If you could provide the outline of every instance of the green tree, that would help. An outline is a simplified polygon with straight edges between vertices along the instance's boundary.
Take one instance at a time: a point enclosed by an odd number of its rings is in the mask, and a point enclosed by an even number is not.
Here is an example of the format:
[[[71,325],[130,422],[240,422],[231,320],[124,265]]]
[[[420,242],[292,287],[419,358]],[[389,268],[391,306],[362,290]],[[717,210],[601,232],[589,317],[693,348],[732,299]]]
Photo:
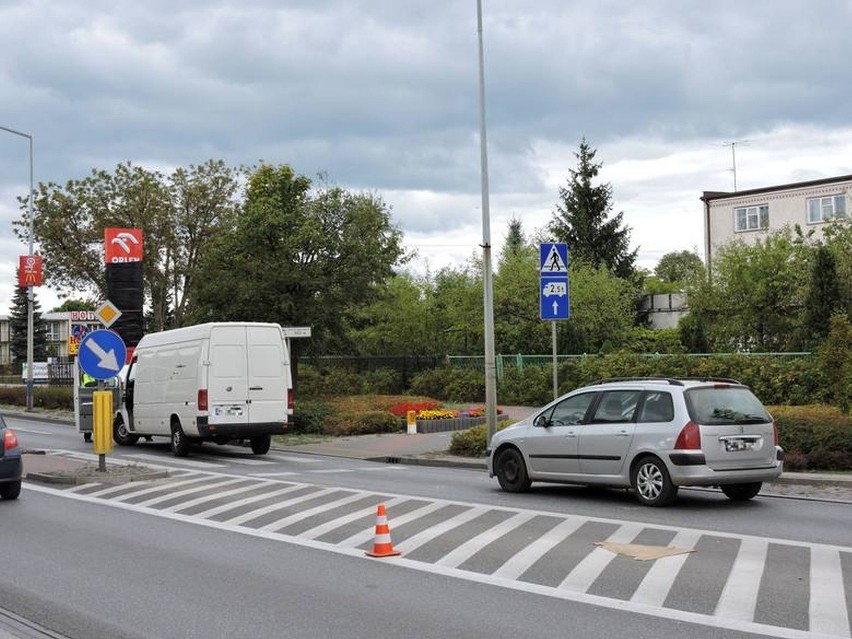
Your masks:
[[[711,281],[696,277],[687,284],[687,294],[690,311],[706,330],[710,348],[715,351],[784,351],[800,349],[804,304],[813,250],[804,242],[794,237],[791,229],[782,229],[753,244],[736,241],[721,248],[714,263]],[[690,340],[684,339],[684,343],[690,345]]]
[[[808,337],[808,341],[814,344],[823,340],[828,334],[831,324],[831,316],[841,308],[841,298],[834,257],[832,253],[823,245],[818,245],[811,270],[810,281],[805,302],[805,320],[804,329]]]
[[[570,176],[566,186],[559,189],[560,200],[548,228],[555,239],[568,245],[571,260],[585,262],[593,267],[604,266],[621,278],[633,279],[635,272],[635,262],[638,249],[630,250],[630,228],[622,227],[623,213],[612,214],[612,188],[610,184],[593,185],[593,181],[598,175],[602,164],[594,161],[596,152],[583,138],[577,153],[578,165],[576,170],[569,170]]]
[[[463,266],[458,268],[444,267],[431,278],[431,285],[426,307],[428,313],[434,318],[435,342],[442,352],[465,355],[481,355],[484,351],[484,312],[483,297],[484,293],[481,267],[473,259]]]
[[[10,308],[10,347],[12,362],[27,362],[28,330],[28,288],[16,286]],[[40,313],[40,304],[34,292],[33,299],[33,361],[45,361],[48,355],[47,334],[47,326]]]
[[[253,320],[278,322],[284,325],[312,327],[312,345],[314,352],[332,352],[346,348],[346,330],[356,310],[376,300],[395,265],[404,260],[400,233],[390,222],[389,210],[382,200],[370,194],[350,193],[340,188],[323,184],[315,188],[309,178],[298,175],[288,165],[275,166],[263,164],[250,174],[246,188],[245,205],[231,228],[215,237],[193,271],[193,319],[199,321]]]
[[[824,227],[824,242],[826,247],[831,253],[834,259],[837,279],[842,305],[848,317],[852,320],[852,221],[835,220]]]
[[[65,300],[64,300],[62,304],[54,308],[52,312],[88,311],[94,311],[97,307],[97,302],[93,301],[70,298]]]
[[[182,324],[193,284],[191,276],[207,244],[228,223],[238,206],[234,196],[238,189],[238,170],[227,168],[222,162],[210,161],[200,166],[177,170],[169,176],[127,163],[119,164],[113,172],[94,170],[91,175],[81,180],[71,179],[63,186],[53,183],[39,184],[35,201],[34,236],[45,256],[45,269],[48,283],[62,290],[91,292],[93,297],[103,299],[106,292],[103,243],[104,229],[108,227],[141,228],[144,234],[145,256],[143,260],[145,296],[151,308],[151,329],[156,330]],[[26,202],[21,200],[22,218],[14,224],[17,236],[25,238],[29,222]]]
[[[662,256],[654,271],[654,275],[662,281],[674,283],[682,283],[704,272],[704,264],[700,257],[694,252],[683,250],[668,253]]]
[[[391,276],[386,286],[373,303],[355,311],[349,336],[359,354],[367,356],[383,356],[432,355],[436,354],[435,325],[436,318],[425,309],[429,284],[427,280],[407,273]]]

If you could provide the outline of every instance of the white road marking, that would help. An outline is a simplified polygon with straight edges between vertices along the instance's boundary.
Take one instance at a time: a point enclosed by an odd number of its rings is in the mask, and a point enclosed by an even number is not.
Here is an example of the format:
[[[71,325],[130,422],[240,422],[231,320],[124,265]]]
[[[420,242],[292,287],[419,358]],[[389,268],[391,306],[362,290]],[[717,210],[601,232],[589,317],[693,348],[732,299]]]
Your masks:
[[[445,506],[448,502],[434,502],[425,505],[415,510],[398,517],[393,518],[393,526],[400,526],[415,520],[421,517],[436,511]],[[353,535],[348,538],[341,541],[339,545],[346,547],[357,547],[365,543],[374,537],[375,531],[375,525],[371,527]]]
[[[293,514],[270,523],[261,527],[260,530],[268,530],[272,531],[284,528],[292,524],[303,520],[315,515],[326,512],[330,509],[345,505],[366,498],[365,494],[360,492],[355,492],[339,499]]]
[[[402,542],[397,549],[403,552],[411,552],[426,543],[445,533],[458,527],[488,512],[492,508],[488,507],[479,507],[477,508],[471,508],[458,514],[453,517],[416,534]]]
[[[319,458],[313,457],[279,454],[275,453],[273,454],[267,454],[268,458],[274,459],[279,461],[290,462],[301,464],[310,464],[323,463],[327,460]]]
[[[326,488],[296,497],[247,512],[224,521],[235,525],[244,523],[258,518],[266,514],[284,507],[300,503],[338,491],[338,488]]]
[[[22,432],[34,434],[47,435],[52,435],[56,431],[48,431],[40,430],[18,426],[17,425],[12,429],[18,433]]]
[[[136,459],[149,460],[162,464],[164,463],[175,464],[201,469],[220,468],[225,467],[225,464],[202,461],[194,461],[190,459],[178,458],[173,459],[155,455],[139,453],[137,454],[124,454],[124,457]]]
[[[498,570],[493,573],[495,577],[510,580],[516,579],[529,569],[534,563],[548,551],[561,542],[579,528],[587,520],[577,517],[568,517],[506,561]]]
[[[754,617],[762,577],[768,550],[768,544],[760,540],[752,539],[743,539],[737,555],[715,610],[714,615],[749,621]]]
[[[151,498],[137,503],[139,505],[148,507],[180,497],[188,496],[194,494],[235,484],[241,480],[233,479],[215,483],[206,481],[199,485],[179,491],[171,491],[166,494]],[[118,498],[124,500],[124,497]]]
[[[678,574],[689,556],[688,554],[681,554],[657,559],[644,578],[631,598],[631,603],[662,607]],[[683,548],[690,548],[695,546],[701,535],[698,531],[685,530],[676,534],[668,545]]]
[[[376,505],[371,506],[338,518],[303,532],[300,537],[308,539],[315,539],[325,534],[342,526],[367,516],[376,512],[381,496],[376,494]],[[408,500],[402,497],[396,497],[384,502],[387,509],[390,509]]]
[[[264,473],[252,473],[248,475],[249,477],[258,478],[281,477],[286,476],[290,476],[301,475],[303,474],[295,471],[285,471],[287,472]]]
[[[845,637],[850,636],[850,622],[847,610],[840,554],[836,549],[815,546],[811,548],[810,575],[810,603],[809,608],[810,628],[812,632]]]
[[[293,484],[281,489],[275,490],[243,499],[238,502],[233,502],[221,505],[195,514],[194,517],[204,518],[208,518],[221,513],[241,507],[241,506],[276,497],[304,488],[303,484]]]
[[[610,551],[600,547],[596,547],[578,564],[574,568],[559,585],[559,589],[569,589],[585,593],[602,572],[617,555]],[[631,543],[644,527],[642,524],[626,523],[608,537],[607,541],[615,543]]]
[[[225,497],[231,497],[239,494],[257,489],[259,485],[254,485],[240,486],[240,487],[211,495],[202,496],[186,502],[182,502],[168,507],[162,510],[172,512],[178,512],[212,501],[217,501]],[[275,486],[275,483],[269,483],[268,486]],[[234,482],[241,481],[235,479]],[[230,505],[234,506],[233,501]]]
[[[443,566],[456,567],[463,563],[481,549],[524,524],[536,515],[530,513],[518,513],[474,537],[458,547],[440,559],[437,563]]]

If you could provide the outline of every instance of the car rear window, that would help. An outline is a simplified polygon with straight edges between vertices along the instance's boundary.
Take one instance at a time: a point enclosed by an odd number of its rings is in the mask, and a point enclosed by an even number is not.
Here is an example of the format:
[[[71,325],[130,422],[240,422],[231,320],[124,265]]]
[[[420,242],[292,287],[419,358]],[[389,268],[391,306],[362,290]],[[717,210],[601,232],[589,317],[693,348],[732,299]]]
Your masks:
[[[685,394],[688,411],[691,419],[699,424],[708,425],[763,423],[772,421],[771,417],[762,404],[749,389],[739,386],[716,385],[711,387],[699,387],[687,390]]]

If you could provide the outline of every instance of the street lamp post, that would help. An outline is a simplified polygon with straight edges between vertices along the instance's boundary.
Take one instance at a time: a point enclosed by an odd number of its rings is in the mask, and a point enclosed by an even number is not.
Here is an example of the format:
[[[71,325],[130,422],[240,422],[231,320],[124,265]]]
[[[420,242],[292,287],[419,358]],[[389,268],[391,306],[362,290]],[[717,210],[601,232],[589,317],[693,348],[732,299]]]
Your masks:
[[[33,316],[34,298],[33,288],[32,284],[28,289],[27,335],[27,360],[28,364],[26,394],[26,410],[30,412],[33,408],[33,362],[34,340],[34,320]],[[32,257],[34,252],[34,228],[33,205],[34,192],[33,175],[33,136],[0,125],[0,130],[28,139],[29,145],[29,183],[28,206],[28,232],[29,256]]]
[[[477,0],[478,60],[479,68],[480,141],[482,217],[483,238],[482,242],[483,254],[484,316],[485,366],[485,389],[487,432],[487,445],[490,445],[491,440],[496,431],[497,416],[496,407],[496,360],[493,306],[493,281],[491,256],[489,193],[485,107],[484,68],[484,56],[481,0]]]

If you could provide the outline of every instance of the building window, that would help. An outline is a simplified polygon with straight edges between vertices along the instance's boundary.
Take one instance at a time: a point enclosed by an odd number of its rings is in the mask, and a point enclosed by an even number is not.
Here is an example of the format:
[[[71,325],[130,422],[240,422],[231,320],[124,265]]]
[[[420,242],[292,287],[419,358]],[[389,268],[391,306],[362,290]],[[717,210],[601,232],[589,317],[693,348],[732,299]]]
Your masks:
[[[61,330],[60,326],[58,322],[48,322],[47,325],[46,340],[49,342],[57,342],[62,341]]]
[[[761,205],[759,206],[739,208],[735,209],[735,227],[737,232],[764,229],[768,227],[769,221],[768,205]]]
[[[832,196],[817,198],[811,198],[807,200],[807,222],[810,224],[825,222],[834,219],[845,219],[847,216],[845,195]]]

